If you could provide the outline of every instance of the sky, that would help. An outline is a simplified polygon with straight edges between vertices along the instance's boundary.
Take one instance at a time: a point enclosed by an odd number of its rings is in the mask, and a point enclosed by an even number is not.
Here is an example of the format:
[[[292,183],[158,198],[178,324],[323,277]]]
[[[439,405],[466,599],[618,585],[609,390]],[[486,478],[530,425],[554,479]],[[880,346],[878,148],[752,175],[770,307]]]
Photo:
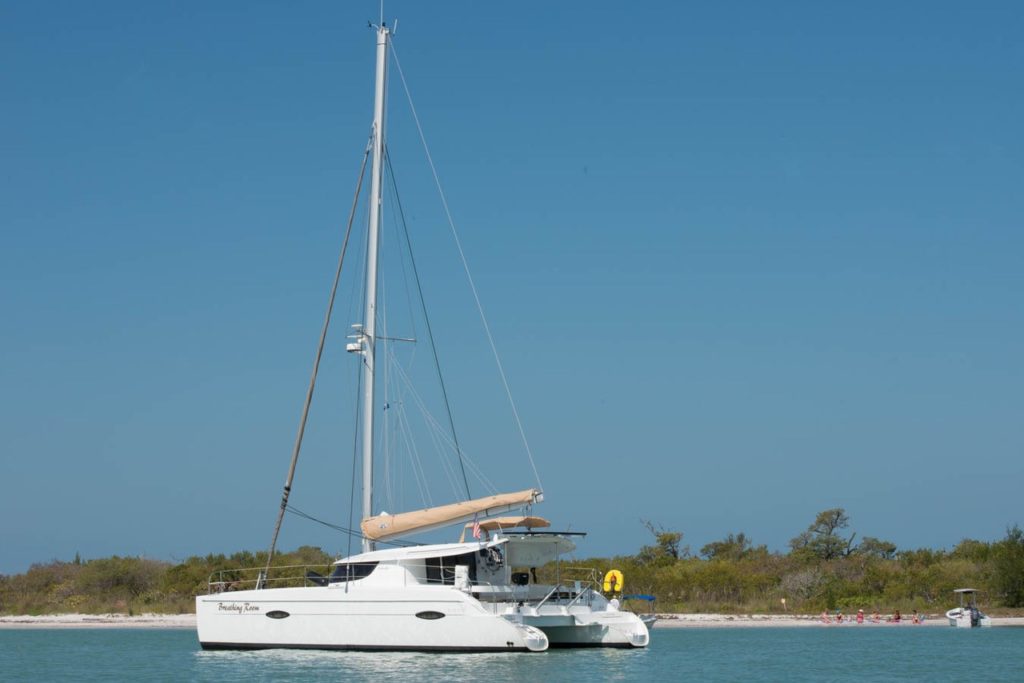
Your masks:
[[[395,2],[385,7],[394,41],[540,474],[546,501],[535,510],[558,528],[589,531],[579,557],[632,553],[652,539],[640,520],[682,532],[693,550],[736,531],[780,551],[825,508],[845,507],[854,533],[891,540],[901,547],[951,547],[964,537],[992,540],[1022,521],[1024,341],[1024,93],[1020,3],[547,3]],[[375,2],[0,3],[0,410],[0,574],[24,571],[32,562],[122,554],[168,559],[268,546],[325,305],[372,116]],[[535,485],[392,64],[388,141],[461,443],[498,490]],[[292,500],[301,509],[345,527],[351,518],[354,364],[342,349],[349,325],[360,321],[358,258],[348,260]],[[346,552],[346,536],[289,515],[280,544]],[[388,503],[418,503],[412,465],[395,454]],[[417,370],[431,370],[422,324],[411,313],[388,330],[416,338]],[[408,273],[392,266],[386,301],[408,312]],[[433,503],[453,498],[424,447],[425,480],[442,479]],[[392,197],[384,250],[401,256]]]

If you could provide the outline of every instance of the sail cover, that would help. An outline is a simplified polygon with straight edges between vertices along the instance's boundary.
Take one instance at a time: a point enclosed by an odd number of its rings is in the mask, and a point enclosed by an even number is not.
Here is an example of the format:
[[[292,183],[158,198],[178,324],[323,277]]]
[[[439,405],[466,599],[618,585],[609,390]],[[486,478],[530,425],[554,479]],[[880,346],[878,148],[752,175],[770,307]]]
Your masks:
[[[522,491],[502,494],[415,511],[390,515],[385,513],[364,519],[360,526],[365,537],[371,540],[383,540],[413,533],[426,531],[436,528],[471,520],[475,517],[484,517],[507,512],[543,501],[543,493],[535,488]]]

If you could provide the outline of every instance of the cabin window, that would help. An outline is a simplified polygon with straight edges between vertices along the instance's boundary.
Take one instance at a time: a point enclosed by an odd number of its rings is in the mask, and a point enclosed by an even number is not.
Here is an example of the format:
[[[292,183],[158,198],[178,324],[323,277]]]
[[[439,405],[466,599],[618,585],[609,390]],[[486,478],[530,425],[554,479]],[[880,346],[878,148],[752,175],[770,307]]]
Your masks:
[[[459,565],[468,566],[469,580],[475,583],[476,579],[476,560],[474,552],[461,555],[429,558],[425,559],[426,578],[428,584],[454,585],[455,567]]]
[[[358,580],[365,578],[371,574],[379,563],[377,562],[365,562],[363,563],[345,563],[335,565],[330,577],[330,582],[335,583]]]

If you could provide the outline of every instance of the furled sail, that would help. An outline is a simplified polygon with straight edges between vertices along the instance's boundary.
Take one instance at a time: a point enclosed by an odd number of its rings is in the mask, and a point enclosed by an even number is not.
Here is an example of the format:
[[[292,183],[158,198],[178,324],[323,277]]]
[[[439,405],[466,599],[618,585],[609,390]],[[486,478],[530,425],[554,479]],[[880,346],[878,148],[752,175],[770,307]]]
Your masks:
[[[361,526],[364,537],[373,540],[383,540],[413,533],[420,532],[471,520],[475,517],[484,517],[508,512],[543,500],[543,493],[535,488],[522,491],[502,494],[415,511],[390,515],[386,513],[366,518],[362,521]]]

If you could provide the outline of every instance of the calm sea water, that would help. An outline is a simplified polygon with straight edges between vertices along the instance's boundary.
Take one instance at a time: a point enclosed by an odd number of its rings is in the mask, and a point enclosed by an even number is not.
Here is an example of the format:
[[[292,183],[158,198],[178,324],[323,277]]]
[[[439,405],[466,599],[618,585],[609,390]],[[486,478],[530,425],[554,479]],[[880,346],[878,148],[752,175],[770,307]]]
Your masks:
[[[655,629],[649,650],[557,650],[539,654],[415,654],[288,651],[239,652],[202,652],[192,630],[0,630],[0,680],[104,681],[115,680],[197,681],[404,681],[429,679],[447,681],[583,681],[587,680],[652,681],[691,679],[703,681],[794,681],[937,680],[1024,681],[1024,628],[965,629],[899,628],[869,628]]]

